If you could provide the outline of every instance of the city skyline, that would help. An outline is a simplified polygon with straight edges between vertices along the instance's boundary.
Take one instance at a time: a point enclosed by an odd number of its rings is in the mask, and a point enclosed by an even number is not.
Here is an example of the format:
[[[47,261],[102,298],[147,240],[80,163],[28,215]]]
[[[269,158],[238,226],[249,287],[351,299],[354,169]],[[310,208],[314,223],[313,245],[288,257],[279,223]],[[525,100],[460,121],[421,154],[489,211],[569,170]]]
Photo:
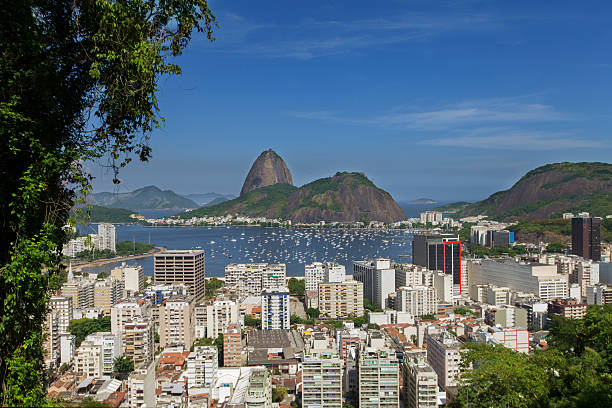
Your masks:
[[[344,170],[362,172],[400,202],[426,196],[440,201],[459,200],[476,201],[509,187],[530,169],[549,163],[567,161],[606,161],[610,157],[609,120],[606,101],[612,87],[609,77],[612,67],[606,52],[610,32],[605,5],[588,9],[571,2],[557,2],[554,9],[535,4],[461,1],[432,5],[424,1],[406,5],[396,2],[373,6],[362,2],[305,5],[295,4],[290,8],[269,4],[254,10],[248,2],[210,3],[220,23],[214,44],[197,38],[180,59],[183,75],[160,82],[160,109],[167,122],[152,135],[153,159],[147,164],[133,163],[121,171],[119,191],[129,191],[152,184],[184,194],[212,192],[237,193],[252,163],[260,152],[271,147],[284,158],[297,186]],[[95,176],[94,191],[113,191],[112,176],[97,163],[86,164]]]

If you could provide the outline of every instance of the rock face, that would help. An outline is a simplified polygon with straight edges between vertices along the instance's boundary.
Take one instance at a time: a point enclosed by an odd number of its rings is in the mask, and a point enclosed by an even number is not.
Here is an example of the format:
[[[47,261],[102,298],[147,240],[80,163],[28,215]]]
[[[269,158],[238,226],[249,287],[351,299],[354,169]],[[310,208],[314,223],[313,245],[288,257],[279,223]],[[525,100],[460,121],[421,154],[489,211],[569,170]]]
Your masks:
[[[574,212],[587,211],[596,216],[607,216],[612,210],[612,163],[584,162],[582,163],[559,163],[546,165],[530,171],[508,190],[495,193],[488,198],[468,206],[459,212],[460,215],[468,215],[483,214],[508,220],[515,219],[521,219],[530,220],[559,217],[565,212]]]
[[[282,158],[275,152],[271,148],[260,154],[253,164],[243,184],[240,195],[242,196],[256,189],[276,184],[286,184],[293,185],[292,177],[290,172]]]
[[[201,216],[218,216],[228,214],[240,214],[246,216],[289,219],[295,223],[339,222],[374,221],[393,222],[405,219],[405,214],[401,208],[386,191],[379,189],[364,174],[342,172],[330,177],[317,180],[298,188],[285,183],[280,183],[256,189],[230,201],[184,213],[179,216],[186,218]]]
[[[406,218],[402,209],[393,199],[389,193],[376,187],[367,177],[360,173],[341,172],[332,177],[320,179],[301,187],[289,196],[287,204],[286,217],[291,219],[293,223],[315,223],[320,221],[331,222],[377,221],[394,222],[402,220]]]

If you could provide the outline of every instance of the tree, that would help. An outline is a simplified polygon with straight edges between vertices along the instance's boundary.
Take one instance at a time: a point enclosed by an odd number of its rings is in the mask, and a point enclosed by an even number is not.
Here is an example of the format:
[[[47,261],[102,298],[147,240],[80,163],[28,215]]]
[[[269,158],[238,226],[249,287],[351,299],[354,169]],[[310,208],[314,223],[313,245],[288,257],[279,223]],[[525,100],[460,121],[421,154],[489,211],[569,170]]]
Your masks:
[[[91,190],[91,177],[84,164],[90,161],[106,162],[114,174],[114,181],[119,184],[118,171],[135,157],[145,162],[151,155],[149,136],[163,121],[158,108],[158,82],[162,76],[181,73],[180,67],[174,62],[188,44],[193,32],[202,32],[212,41],[216,22],[205,0],[161,1],[124,0],[24,0],[3,8],[0,24],[1,53],[0,59],[0,172],[2,179],[0,186],[0,336],[0,405],[44,406],[42,331],[50,289],[56,289],[56,276],[61,269],[61,249],[66,237],[64,229],[75,201],[84,202],[84,195]]]
[[[111,325],[110,316],[106,316],[98,319],[87,319],[89,318],[75,319],[71,320],[68,327],[69,332],[75,336],[75,343],[77,348],[85,338],[90,334],[98,332],[109,332],[111,329]]]
[[[309,308],[306,310],[306,314],[312,319],[318,318],[320,314],[320,310],[317,308]]]
[[[111,407],[107,404],[94,400],[92,397],[88,396],[84,398],[79,406],[81,408],[108,408]]]
[[[565,252],[566,248],[567,248],[565,244],[560,242],[552,242],[547,245],[546,250],[548,252],[552,252],[561,253]]]
[[[284,386],[280,386],[272,389],[272,401],[275,402],[281,402],[287,395],[287,390]]]
[[[134,364],[133,360],[125,356],[120,356],[114,359],[114,368],[115,372],[123,374],[127,374],[132,372],[134,369]]]
[[[261,319],[257,319],[247,315],[245,315],[244,320],[244,324],[247,326],[256,328],[261,327]]]
[[[109,276],[108,273],[103,272],[100,272],[99,274],[98,272],[97,279],[105,279]]]
[[[288,280],[287,286],[291,293],[292,293],[299,296],[304,295],[305,291],[305,281],[302,279],[298,279],[293,277]]]
[[[218,289],[222,288],[224,284],[222,280],[212,277],[206,281],[205,289],[207,298],[208,297],[212,297]]]
[[[465,316],[468,315],[472,315],[475,313],[470,309],[462,307],[459,307],[454,309],[454,313],[457,314]]]

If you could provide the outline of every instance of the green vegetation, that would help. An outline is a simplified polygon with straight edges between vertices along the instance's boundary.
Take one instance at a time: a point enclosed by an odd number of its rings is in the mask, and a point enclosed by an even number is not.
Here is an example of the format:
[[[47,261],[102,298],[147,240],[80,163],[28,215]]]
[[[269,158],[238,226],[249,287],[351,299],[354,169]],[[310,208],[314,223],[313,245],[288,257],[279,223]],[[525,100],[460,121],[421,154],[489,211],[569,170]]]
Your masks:
[[[298,279],[293,277],[288,280],[287,285],[288,288],[291,293],[300,296],[304,295],[305,291],[305,280],[303,279]]]
[[[114,359],[114,371],[117,373],[122,374],[126,374],[131,373],[134,369],[134,364],[133,360],[125,356],[120,356]]]
[[[133,211],[121,208],[110,208],[94,205],[88,205],[74,210],[78,223],[141,223],[143,222],[135,218],[131,218],[130,215],[135,213]]]
[[[247,326],[255,328],[261,328],[261,323],[262,325],[261,319],[257,319],[247,315],[244,318],[244,324]]]
[[[312,319],[318,318],[320,314],[320,310],[317,308],[309,308],[306,311],[307,316]]]
[[[474,315],[474,311],[470,309],[461,307],[459,307],[454,309],[454,313],[457,314],[464,316],[473,315]]]
[[[434,208],[435,211],[444,212],[453,212],[458,211],[462,209],[471,204],[472,203],[466,202],[461,201],[459,202],[455,202],[439,206]]]
[[[117,252],[113,252],[107,249],[101,251],[93,249],[93,251],[85,250],[76,254],[76,258],[86,260],[105,259],[112,258],[116,256],[121,256],[138,255],[147,253],[154,249],[156,245],[141,242],[124,241],[116,243],[116,248]]]
[[[207,297],[212,297],[216,292],[218,290],[223,287],[224,283],[223,281],[214,277],[211,278],[206,280],[205,288],[205,292]]]
[[[272,402],[277,403],[283,401],[283,400],[287,395],[287,390],[284,386],[280,386],[272,389]]]
[[[198,204],[188,198],[181,196],[170,190],[163,191],[155,186],[147,186],[130,192],[116,193],[107,192],[92,194],[87,198],[94,203],[100,206],[118,208],[123,208],[131,210],[152,209],[167,209],[190,208],[197,208]]]
[[[92,397],[90,396],[86,396],[79,405],[74,405],[80,408],[110,408],[110,406],[109,405],[102,402],[97,401]],[[63,403],[59,406],[63,406]]]
[[[0,58],[0,139],[2,186],[0,190],[0,223],[3,227],[0,239],[0,376],[0,406],[41,406],[46,404],[44,387],[43,330],[49,294],[57,287],[51,286],[61,266],[60,250],[66,237],[64,226],[70,222],[70,208],[84,204],[84,198],[91,190],[91,178],[86,162],[107,162],[115,183],[119,183],[118,170],[136,158],[144,162],[151,157],[150,135],[162,123],[157,96],[161,78],[182,73],[177,61],[193,35],[203,35],[212,40],[216,22],[205,0],[182,0],[179,8],[174,1],[57,0],[53,1],[30,0],[15,3],[3,8],[0,36],[2,43]]]
[[[424,314],[426,315],[421,315],[420,318],[424,320],[436,320],[436,318],[435,314]]]
[[[571,235],[571,221],[560,218],[558,219],[537,220],[531,221],[520,221],[515,225],[510,226],[507,230],[515,232],[515,234],[533,233],[552,232],[562,235]]]
[[[515,256],[525,254],[527,253],[527,249],[522,245],[517,245],[510,247],[486,247],[472,244],[468,244],[468,251],[476,257],[482,258],[486,257]]]
[[[564,253],[567,249],[567,248],[566,244],[559,242],[552,242],[547,245],[546,250],[547,252],[558,253]]]
[[[371,304],[370,300],[366,298],[364,298],[363,305],[364,303],[364,307],[367,311],[376,312],[381,312],[384,311],[380,308],[376,306]]]
[[[545,351],[537,351],[531,355],[518,353],[502,346],[491,346],[467,344],[462,364],[466,367],[472,364],[474,369],[466,369],[462,375],[457,396],[451,404],[453,408],[516,407],[595,407],[612,406],[612,345],[609,340],[612,336],[612,306],[590,306],[584,319],[571,320],[558,316],[554,316],[548,339],[549,349]]]
[[[294,314],[290,316],[290,324],[293,325],[301,325],[299,324],[308,325],[315,325],[315,320],[314,318],[304,319]]]
[[[612,213],[612,192],[607,188],[602,189],[598,187],[609,182],[612,172],[612,164],[592,162],[594,163],[559,163],[543,166],[529,172],[523,177],[509,190],[497,192],[486,199],[468,206],[458,213],[462,216],[468,215],[485,214],[500,219],[558,218],[565,212],[572,212],[589,211],[592,215],[604,217]],[[507,196],[519,199],[519,205],[512,209],[500,210],[500,205]],[[519,185],[522,190],[527,189],[536,193],[529,195],[533,201],[526,202],[517,194]],[[590,182],[588,191],[578,194],[573,193],[575,184],[583,183]],[[548,172],[547,178],[555,181],[541,185],[538,176]],[[555,190],[555,196],[550,198],[550,190]],[[535,212],[538,216],[534,217]]]
[[[232,200],[229,200],[215,205],[203,207],[190,211],[179,214],[178,217],[185,219],[194,217],[219,216],[238,213],[271,218],[269,214],[275,214],[271,217],[281,216],[285,211],[289,195],[298,189],[296,187],[288,184],[275,184],[268,186],[259,188]]]
[[[76,347],[78,347],[85,338],[90,334],[98,332],[110,332],[111,326],[110,316],[106,316],[98,319],[92,319],[84,318],[71,320],[68,328],[69,332],[75,336]]]

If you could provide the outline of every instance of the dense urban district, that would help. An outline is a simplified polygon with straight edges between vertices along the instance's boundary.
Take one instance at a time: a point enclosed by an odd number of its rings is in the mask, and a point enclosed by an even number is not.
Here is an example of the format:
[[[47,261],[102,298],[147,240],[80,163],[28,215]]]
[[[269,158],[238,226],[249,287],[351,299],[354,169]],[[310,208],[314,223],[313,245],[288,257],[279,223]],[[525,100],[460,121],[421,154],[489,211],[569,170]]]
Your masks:
[[[612,405],[612,281],[611,244],[602,241],[602,219],[583,212],[562,214],[571,235],[570,242],[517,242],[516,222],[494,221],[483,215],[451,218],[439,211],[428,211],[410,221],[413,237],[411,263],[395,262],[387,258],[353,260],[351,272],[340,264],[323,260],[304,265],[303,276],[288,278],[285,263],[227,263],[224,278],[206,277],[206,255],[203,249],[164,250],[154,253],[154,276],[145,276],[142,266],[125,264],[100,274],[76,273],[69,266],[62,288],[51,298],[46,325],[46,361],[49,371],[48,398],[66,406],[154,407],[458,407],[560,407]],[[63,249],[68,264],[88,247],[113,254],[117,252],[115,226],[99,223],[97,234],[76,238]],[[361,228],[394,228],[400,225],[371,222]]]

